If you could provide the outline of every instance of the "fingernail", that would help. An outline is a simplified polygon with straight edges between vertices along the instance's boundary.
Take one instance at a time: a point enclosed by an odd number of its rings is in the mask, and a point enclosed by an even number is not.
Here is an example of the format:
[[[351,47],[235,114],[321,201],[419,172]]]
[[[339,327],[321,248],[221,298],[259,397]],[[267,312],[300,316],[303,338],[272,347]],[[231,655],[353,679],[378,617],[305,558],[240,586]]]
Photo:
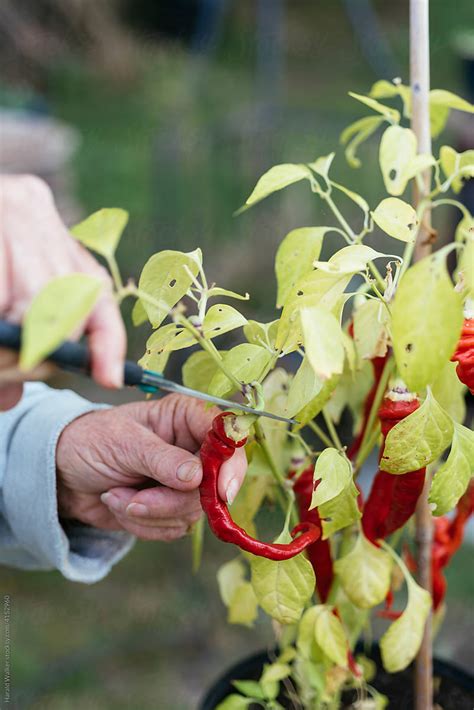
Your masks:
[[[179,466],[176,473],[178,479],[183,482],[188,482],[192,480],[198,473],[200,469],[200,464],[196,462],[192,461],[187,461]]]
[[[226,496],[227,502],[230,506],[232,504],[236,497],[239,489],[239,485],[237,479],[232,479],[228,485],[226,491]]]
[[[122,363],[118,363],[112,367],[110,372],[110,376],[111,384],[115,387],[119,388],[123,386],[123,377],[124,375]]]
[[[112,492],[106,492],[100,495],[101,502],[105,504],[106,506],[115,510],[121,510],[122,506],[120,500]]]
[[[146,517],[150,515],[148,507],[142,504],[133,502],[128,505],[126,509],[126,514],[133,516]]]

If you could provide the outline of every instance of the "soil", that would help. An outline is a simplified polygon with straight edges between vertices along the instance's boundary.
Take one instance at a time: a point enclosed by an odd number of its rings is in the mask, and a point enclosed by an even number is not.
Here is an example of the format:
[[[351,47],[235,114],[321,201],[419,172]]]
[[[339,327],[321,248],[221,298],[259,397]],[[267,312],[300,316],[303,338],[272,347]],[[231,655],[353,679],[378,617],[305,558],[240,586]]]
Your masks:
[[[434,664],[434,684],[435,688],[434,707],[438,710],[474,710],[474,677],[466,673],[450,663],[435,659]],[[412,710],[414,703],[412,679],[413,675],[413,668],[409,667],[400,673],[390,674],[382,670],[379,649],[374,645],[370,655],[377,665],[377,674],[370,684],[389,699],[388,710]],[[267,653],[260,653],[250,657],[232,668],[213,686],[201,704],[198,710],[214,710],[217,704],[235,690],[231,684],[232,679],[258,680],[262,672],[263,664],[269,660]],[[350,691],[342,696],[341,710],[352,708],[356,697],[354,692]],[[278,699],[284,708],[295,710],[296,706],[287,699],[282,692]],[[256,710],[262,706],[251,705],[249,710]]]

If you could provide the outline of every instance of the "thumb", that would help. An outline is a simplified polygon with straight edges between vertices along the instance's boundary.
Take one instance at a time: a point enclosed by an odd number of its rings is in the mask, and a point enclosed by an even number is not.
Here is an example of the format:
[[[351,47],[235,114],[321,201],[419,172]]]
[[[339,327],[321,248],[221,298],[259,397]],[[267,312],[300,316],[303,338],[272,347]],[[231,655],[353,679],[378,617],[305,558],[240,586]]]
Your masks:
[[[185,491],[197,488],[200,484],[202,477],[202,468],[200,459],[186,450],[168,443],[145,428],[142,428],[143,435],[137,443],[139,449],[138,454],[142,462],[142,469],[140,473],[153,479],[170,488]]]

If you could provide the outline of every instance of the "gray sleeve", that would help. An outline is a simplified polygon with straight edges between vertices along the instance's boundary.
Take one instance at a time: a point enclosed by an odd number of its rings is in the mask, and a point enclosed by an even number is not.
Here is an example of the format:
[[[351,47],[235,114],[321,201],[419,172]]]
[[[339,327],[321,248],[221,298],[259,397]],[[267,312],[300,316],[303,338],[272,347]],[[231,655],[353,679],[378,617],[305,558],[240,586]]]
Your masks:
[[[91,584],[105,577],[113,565],[127,553],[133,544],[134,537],[124,532],[110,532],[70,522],[64,528],[60,523],[57,510],[55,457],[57,442],[62,431],[74,418],[104,406],[94,404],[69,391],[52,389],[40,384],[27,384],[21,402],[13,409],[0,414],[0,563],[25,569],[43,570],[58,569],[67,579]]]

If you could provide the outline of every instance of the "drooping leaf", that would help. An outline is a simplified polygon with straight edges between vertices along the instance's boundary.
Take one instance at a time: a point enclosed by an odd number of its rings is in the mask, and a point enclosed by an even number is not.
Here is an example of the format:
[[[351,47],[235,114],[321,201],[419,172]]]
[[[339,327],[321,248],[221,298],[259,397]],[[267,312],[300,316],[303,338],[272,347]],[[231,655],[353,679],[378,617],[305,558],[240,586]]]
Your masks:
[[[300,619],[305,607],[315,588],[315,578],[311,563],[301,554],[291,559],[278,562],[259,557],[252,556],[250,560],[251,568],[251,582],[259,604],[271,617],[283,624],[290,624],[295,623]]]
[[[435,89],[430,91],[430,103],[436,105],[441,105],[451,109],[453,109],[469,113],[474,113],[474,105],[461,97],[449,91],[440,89]]]
[[[243,330],[245,336],[248,342],[254,344],[274,350],[277,331],[278,329],[278,320],[267,323],[261,323],[253,320],[249,320]]]
[[[204,392],[207,392],[209,384],[217,370],[217,365],[211,355],[205,351],[197,351],[190,354],[183,366],[182,373],[183,384],[187,387]],[[224,355],[226,351],[220,351],[220,355]]]
[[[350,245],[337,251],[327,262],[319,261],[314,262],[315,267],[329,273],[342,274],[354,274],[366,269],[368,263],[377,258],[385,256],[385,255],[366,245]]]
[[[453,433],[453,423],[450,417],[444,412],[428,389],[427,396],[422,405],[411,414],[399,422],[391,429],[386,438],[382,457],[380,463],[380,468],[393,474],[402,474],[422,468],[437,459],[450,443]]]
[[[358,94],[353,92],[349,92],[349,95],[353,98],[359,101],[375,111],[383,115],[385,119],[392,123],[399,123],[400,119],[400,112],[397,110],[382,104],[374,99],[368,96]]]
[[[331,186],[342,192],[350,199],[359,206],[362,211],[367,215],[370,210],[370,208],[367,202],[362,196],[355,192],[342,185],[331,180],[330,182]]]
[[[142,271],[139,281],[139,289],[155,300],[157,305],[151,304],[143,299],[143,305],[153,326],[158,327],[171,310],[186,294],[193,282],[193,278],[197,275],[202,264],[202,255],[199,248],[194,251],[187,253],[177,251],[167,250],[156,253],[147,261]]]
[[[354,311],[353,319],[354,327],[354,342],[359,358],[371,360],[376,357],[382,357],[386,354],[388,345],[388,329],[389,315],[384,305],[379,300],[371,299],[366,301]]]
[[[334,567],[345,593],[352,603],[361,608],[367,609],[377,605],[385,599],[390,587],[392,561],[388,553],[374,545],[360,532],[354,546],[348,554],[334,562]]]
[[[219,297],[226,297],[231,298],[237,300],[245,300],[243,301],[249,300],[250,297],[248,293],[243,295],[230,290],[225,289],[220,287],[215,286],[208,289],[208,298]]]
[[[447,414],[456,422],[460,423],[464,422],[466,414],[465,391],[465,385],[459,381],[456,371],[457,362],[447,362],[438,375],[431,388],[433,396],[438,403]]]
[[[419,391],[427,385],[433,382],[454,351],[460,334],[463,320],[462,303],[462,295],[455,291],[446,268],[446,252],[441,250],[423,259],[407,270],[398,287],[392,307],[392,333],[394,353],[401,377],[413,391]]]
[[[459,153],[449,146],[442,146],[440,150],[440,165],[447,178],[451,178],[456,173],[460,173],[452,179],[451,187],[455,193],[460,192],[464,179],[470,178],[474,178],[474,149],[467,150],[462,153]]]
[[[307,423],[315,418],[322,410],[330,399],[332,394],[335,389],[340,378],[340,375],[335,375],[323,382],[323,385],[319,393],[291,418],[295,418],[298,424],[293,426],[293,430],[297,431],[307,424]]]
[[[432,506],[433,514],[437,516],[442,515],[453,509],[466,490],[470,480],[474,473],[474,432],[461,424],[455,423],[451,450],[447,460],[438,470],[433,479],[429,496],[429,501]]]
[[[303,179],[311,179],[311,171],[305,164],[295,164],[287,163],[273,166],[259,179],[253,191],[246,201],[243,209],[250,207],[273,193]]]
[[[390,673],[396,673],[407,667],[412,661],[416,655],[420,646],[426,621],[431,609],[431,595],[417,584],[412,578],[407,578],[408,590],[408,603],[402,615],[392,623],[380,640],[380,648],[384,668]]]
[[[310,509],[320,506],[336,497],[348,486],[352,479],[352,470],[351,465],[347,458],[337,450],[333,448],[327,448],[318,456],[313,475],[314,482],[320,481],[319,485],[313,491]]]
[[[307,358],[308,357],[304,357],[298,370],[290,383],[285,416],[292,418],[319,394],[324,385],[324,381],[316,375]]]
[[[46,285],[35,297],[31,303],[23,321],[22,343],[19,363],[21,369],[27,371],[32,369],[48,356],[82,324],[94,308],[104,284],[101,279],[82,273],[77,273],[55,278]]]
[[[240,382],[249,383],[259,378],[272,357],[271,353],[267,350],[259,346],[247,343],[243,343],[234,347],[225,354],[223,358],[223,364],[226,370],[233,374]],[[219,397],[226,397],[236,391],[236,387],[227,377],[221,369],[218,369],[210,381],[208,392],[213,395]]]
[[[411,205],[398,198],[392,197],[383,199],[371,214],[374,221],[378,226],[390,236],[404,242],[413,242],[416,235],[416,230],[418,223],[416,212]]]
[[[348,645],[344,630],[341,621],[333,612],[332,607],[321,604],[321,610],[316,614],[315,629],[315,637],[317,643],[328,657],[339,666],[343,667],[347,666],[347,657]]]
[[[360,519],[361,515],[358,505],[357,500],[359,492],[353,481],[339,494],[339,495],[320,506],[318,510],[322,521],[323,539],[327,539],[332,536],[335,532],[348,526]]]
[[[336,374],[342,374],[344,363],[344,347],[342,341],[342,333],[340,325],[332,313],[318,305],[308,308],[301,308],[300,316],[306,356],[317,377],[326,380]]]
[[[417,140],[415,134],[411,129],[398,126],[389,126],[384,133],[380,145],[379,160],[385,186],[388,193],[395,196],[402,195],[406,188],[408,181],[416,175],[434,164],[436,160],[430,155],[417,154]]]
[[[170,323],[154,331],[147,341],[144,355],[139,361],[140,366],[147,370],[151,370],[159,373],[163,372],[169,358],[171,349],[166,346],[179,335],[179,330],[175,323]]]
[[[275,269],[278,289],[277,296],[277,308],[281,308],[285,303],[295,284],[300,278],[313,270],[313,261],[319,257],[324,236],[332,228],[328,227],[306,227],[291,230],[283,240],[278,248],[275,260]]]
[[[125,210],[118,208],[104,208],[92,214],[84,220],[70,229],[74,237],[88,248],[105,257],[109,258],[114,255],[122,234],[128,222],[129,214]]]
[[[328,173],[335,156],[334,151],[326,156],[322,156],[318,158],[314,161],[308,164],[311,169],[328,180]]]
[[[356,153],[358,148],[364,142],[384,123],[385,119],[383,116],[370,116],[362,118],[351,124],[343,131],[340,138],[340,142],[344,145],[346,145],[345,154],[346,159],[350,166],[354,168],[360,168],[361,162]]]

